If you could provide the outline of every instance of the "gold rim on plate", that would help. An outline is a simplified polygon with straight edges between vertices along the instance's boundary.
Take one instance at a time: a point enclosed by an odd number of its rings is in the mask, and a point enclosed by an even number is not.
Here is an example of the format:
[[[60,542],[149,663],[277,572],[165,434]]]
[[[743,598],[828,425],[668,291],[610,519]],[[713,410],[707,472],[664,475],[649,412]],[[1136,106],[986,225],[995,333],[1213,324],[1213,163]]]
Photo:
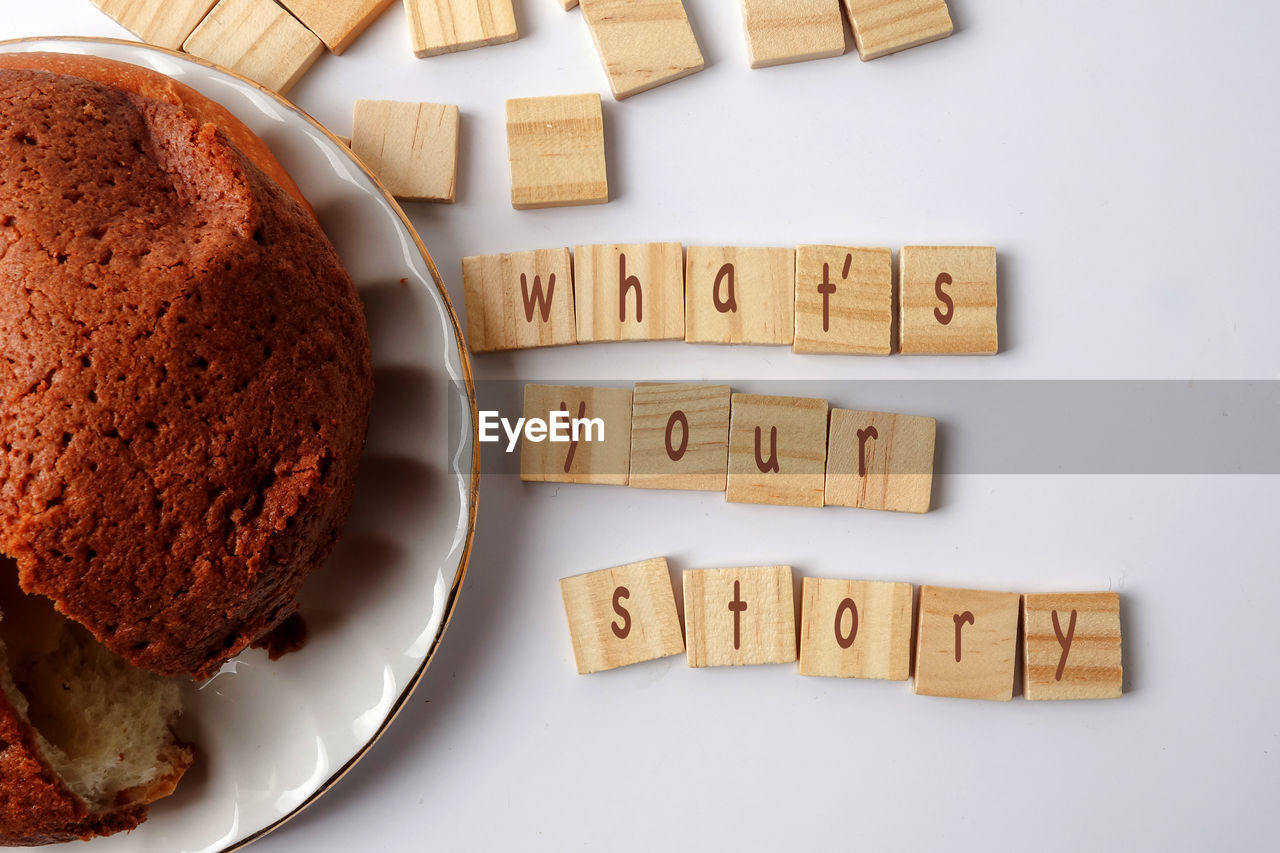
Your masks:
[[[450,622],[468,566],[476,527],[480,473],[480,452],[478,430],[478,408],[469,354],[455,309],[434,262],[416,230],[396,200],[364,162],[360,160],[340,138],[306,112],[281,95],[238,73],[193,55],[139,41],[105,37],[63,36],[47,36],[0,40],[0,47],[18,44],[51,44],[64,42],[119,45],[149,50],[175,57],[226,75],[252,87],[303,119],[337,145],[371,181],[406,228],[427,267],[450,320],[456,340],[471,418],[472,458],[468,495],[469,503],[467,530],[457,571],[449,593],[440,627],[420,666],[406,685],[375,733],[356,753],[299,805],[283,817],[222,849],[221,853],[233,853],[262,838],[298,815],[325,793],[360,761],[378,741],[398,715],[420,682],[438,647]]]

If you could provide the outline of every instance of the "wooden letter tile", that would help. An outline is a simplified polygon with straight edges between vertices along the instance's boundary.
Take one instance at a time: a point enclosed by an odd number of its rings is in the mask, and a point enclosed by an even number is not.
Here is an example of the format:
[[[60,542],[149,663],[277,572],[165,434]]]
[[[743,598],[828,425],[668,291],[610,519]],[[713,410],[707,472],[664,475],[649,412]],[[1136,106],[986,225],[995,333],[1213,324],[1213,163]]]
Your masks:
[[[741,0],[752,69],[794,62],[838,56],[844,53],[846,43],[843,22],[838,0]]]
[[[575,8],[578,4],[579,0],[557,0],[557,1],[565,11]]]
[[[171,49],[178,49],[213,6],[217,0],[92,0],[93,4],[103,12],[145,42]]]
[[[390,5],[391,0],[278,0],[281,4],[322,40],[328,49],[335,54],[340,54],[366,29],[368,25]]]
[[[953,27],[945,0],[843,0],[851,25],[856,46],[861,59],[865,61],[947,37],[952,33]]]
[[[787,566],[692,570],[683,572],[683,584],[687,638],[687,662],[690,667],[725,666],[794,662],[796,658],[795,619],[791,568]]]
[[[703,68],[704,62],[681,0],[581,0],[582,11],[590,29],[615,98],[620,100],[691,74]]]
[[[624,245],[612,244],[574,247],[574,288],[579,342],[641,340],[683,339],[685,328],[682,244],[673,242]]]
[[[243,75],[281,94],[285,94],[325,51],[321,40],[272,0],[221,0],[183,43],[183,50]]]
[[[630,389],[528,384],[525,388],[523,417],[527,420],[521,444],[521,479],[525,481],[627,485],[629,472],[632,393]],[[572,440],[551,441],[552,413],[565,412],[570,421],[579,421],[577,440],[573,440],[572,424],[562,415],[558,435]],[[546,423],[548,429],[541,431],[541,438],[536,440],[530,434],[527,422],[534,417]]]
[[[889,354],[891,350],[892,316],[892,254],[889,249],[807,245],[798,247],[796,256],[794,352],[802,353],[869,354]]]
[[[835,408],[831,412],[827,459],[825,495],[826,505],[921,513],[928,512],[930,503],[936,424],[935,418],[849,410]]]
[[[900,282],[899,287],[899,350],[903,353],[993,354],[998,351],[996,251],[993,247],[938,247],[908,246],[901,249],[899,257]]]
[[[578,672],[583,675],[683,653],[684,644],[666,560],[657,558],[561,579],[560,586]]]
[[[572,344],[577,342],[570,253],[567,248],[462,258],[462,267],[469,347],[473,353]]]
[[[1118,593],[1112,592],[1095,593],[1029,594],[1023,597],[1024,629],[1024,697],[1030,700],[1053,700],[1119,698],[1122,692],[1121,633]]]
[[[920,587],[914,690],[915,694],[1006,701],[1012,698],[1020,598],[1019,594],[926,586]]]
[[[511,179],[511,198],[514,209],[526,209],[606,203],[609,199],[601,102],[599,94],[588,94],[512,99],[506,102],[507,133]]]
[[[356,100],[354,108],[351,150],[363,160],[395,197],[410,200],[452,203],[456,200],[456,180],[460,114],[457,106],[428,103],[411,103],[381,100]]]
[[[643,488],[724,491],[726,487],[728,442],[731,391],[728,385],[640,383],[634,388],[633,403],[630,487]]]
[[[693,343],[719,343],[791,345],[794,333],[794,295],[795,253],[793,249],[770,248],[695,247],[687,247],[685,289],[686,341]]]
[[[805,577],[803,581],[801,616],[799,671],[801,675],[883,679],[903,681],[909,679],[913,606],[913,585],[905,582],[873,582]]]
[[[728,476],[726,498],[732,502],[819,507],[823,505],[828,405],[824,399],[740,394],[733,394],[732,399]]]
[[[422,58],[514,41],[519,37],[511,0],[404,0],[414,54]]]

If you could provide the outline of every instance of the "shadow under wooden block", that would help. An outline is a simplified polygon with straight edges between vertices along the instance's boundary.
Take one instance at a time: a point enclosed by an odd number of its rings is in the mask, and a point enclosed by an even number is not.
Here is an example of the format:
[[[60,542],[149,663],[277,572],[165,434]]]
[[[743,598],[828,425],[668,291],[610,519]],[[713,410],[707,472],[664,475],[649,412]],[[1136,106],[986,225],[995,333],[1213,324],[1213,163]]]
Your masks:
[[[91,0],[95,6],[144,42],[175,50],[180,48],[186,39],[214,5],[217,0]]]
[[[794,351],[799,353],[862,354],[886,355],[890,353],[893,321],[892,274],[892,252],[886,248],[862,248],[820,245],[802,245],[796,250]]]
[[[835,0],[741,0],[751,68],[758,68],[843,55],[846,45],[843,20],[839,5]]]
[[[899,252],[899,351],[903,353],[958,354],[994,354],[998,351],[996,250],[991,247],[944,247],[906,246]]]
[[[560,248],[508,254],[466,257],[462,261],[462,267],[468,343],[473,353],[573,344],[577,341],[570,252],[567,248]]]
[[[404,0],[412,47],[416,56],[422,58],[515,41],[519,36],[511,0]]]
[[[521,443],[520,476],[523,481],[627,485],[629,472],[632,393],[631,389],[528,384],[525,388],[523,415],[527,422]],[[528,421],[536,418],[548,423],[543,440],[535,440],[529,434]],[[561,425],[556,432],[557,440],[552,440],[553,417]]]
[[[605,341],[683,339],[685,330],[683,259],[681,243],[670,242],[626,245],[612,244],[574,247],[574,286],[578,339],[580,343]]]
[[[597,93],[512,99],[506,101],[506,126],[511,183],[511,202],[516,210],[606,203],[609,199],[601,98]]]
[[[799,671],[801,675],[878,679],[905,681],[910,675],[913,605],[913,585],[905,582],[876,582],[805,577],[803,581],[801,616]]]
[[[640,488],[724,491],[726,487],[731,388],[727,385],[639,383],[634,387],[633,398],[630,486]]]
[[[825,483],[825,505],[920,513],[928,512],[930,505],[937,420],[928,417],[848,410],[834,407],[831,411]]]
[[[351,149],[378,177],[392,195],[399,199],[453,203],[456,198],[457,168],[460,114],[457,105],[379,100],[357,100],[354,106]]]
[[[843,0],[860,58],[866,61],[950,36],[953,26],[945,0]]]
[[[794,662],[796,658],[795,618],[791,569],[788,565],[759,567],[692,570],[683,572],[683,588],[687,641],[687,662],[690,667],[727,666]]]
[[[583,675],[683,653],[685,648],[666,559],[657,558],[561,579],[560,586],[578,672]]]
[[[819,507],[823,505],[827,430],[828,401],[811,398],[733,394],[732,401],[726,500],[733,502]]]
[[[1017,642],[1020,595],[1013,593],[921,586],[918,611],[914,692],[923,695],[1007,701],[1012,698]]]
[[[1117,698],[1123,694],[1123,679],[1119,594],[1112,592],[1028,594],[1023,597],[1024,631],[1024,697],[1030,700],[1063,700]]]
[[[685,302],[685,340],[692,343],[791,345],[794,333],[794,307],[795,253],[793,249],[773,248],[691,247],[686,249]]]
[[[184,51],[230,69],[283,95],[297,83],[325,49],[320,39],[272,0],[220,0],[183,43]]]
[[[615,98],[621,100],[699,71],[704,67],[704,61],[681,0],[580,0],[583,15],[588,25]]]
[[[335,54],[341,54],[390,4],[392,0],[298,0],[278,0],[281,4],[309,29],[318,36],[329,50]]]

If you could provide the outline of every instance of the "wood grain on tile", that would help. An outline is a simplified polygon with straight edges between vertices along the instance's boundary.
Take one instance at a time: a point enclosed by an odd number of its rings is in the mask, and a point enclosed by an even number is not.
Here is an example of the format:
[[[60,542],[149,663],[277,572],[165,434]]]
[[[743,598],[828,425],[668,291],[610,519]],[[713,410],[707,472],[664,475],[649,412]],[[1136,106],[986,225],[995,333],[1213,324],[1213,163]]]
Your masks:
[[[953,26],[945,0],[843,0],[860,58],[865,61],[947,37],[953,32]]]
[[[704,61],[681,0],[580,0],[582,11],[590,30],[614,96],[620,100],[702,70]]]
[[[467,324],[467,341],[472,353],[574,344],[577,340],[570,251],[566,248],[493,255],[466,257],[461,261]]]
[[[795,251],[786,248],[707,247],[690,245],[686,251],[685,296],[685,340],[692,343],[791,345],[794,334],[794,295]]]
[[[90,0],[95,6],[144,42],[171,49],[178,49],[215,4],[217,0]]]
[[[351,149],[375,174],[392,195],[400,199],[452,203],[456,200],[457,172],[460,115],[457,105],[375,100],[357,100],[354,105]]]
[[[825,490],[825,503],[829,505],[918,513],[928,512],[930,506],[936,427],[936,420],[928,417],[832,408],[830,421]]]
[[[799,353],[862,354],[886,355],[890,353],[893,321],[892,276],[892,252],[886,248],[862,248],[824,245],[801,245],[796,254],[794,351]]]
[[[1028,594],[1023,597],[1024,631],[1024,697],[1030,700],[1058,700],[1119,698],[1123,691],[1119,594],[1112,592]]]
[[[540,437],[531,436],[527,423],[521,442],[520,476],[523,481],[627,485],[629,475],[632,393],[630,389],[529,384],[525,386],[523,417],[528,421],[535,418],[547,424]],[[552,423],[553,417],[560,419],[560,427]],[[556,436],[567,440],[552,440],[553,430]]]
[[[631,466],[629,485],[636,488],[724,491],[726,487],[728,440],[731,392],[729,385],[642,383],[635,385],[633,395]]]
[[[324,52],[323,42],[273,0],[220,0],[183,43],[184,51],[230,69],[280,94],[286,94]]]
[[[666,559],[656,558],[561,579],[560,586],[578,672],[584,674],[607,670],[685,652],[683,638]]]
[[[905,582],[878,582],[805,577],[803,581],[799,665],[800,675],[899,680],[908,680],[910,673],[913,603],[913,585]]]
[[[741,0],[751,68],[760,68],[795,62],[838,56],[844,54],[846,43],[843,19],[838,0]]]
[[[443,54],[514,41],[518,38],[518,31],[511,0],[404,0],[413,50],[416,56],[424,58]]]
[[[997,592],[921,585],[919,597],[914,692],[923,695],[1007,701],[1012,698],[1018,627],[1020,597],[1017,593]]]
[[[512,99],[506,103],[506,125],[511,181],[511,201],[515,209],[527,209],[605,203],[609,198],[601,100],[597,93]]]
[[[796,658],[795,619],[791,568],[787,566],[765,566],[761,567],[691,570],[683,572],[683,588],[687,641],[687,662],[690,667],[727,666],[794,662]]]
[[[579,245],[574,248],[574,286],[579,342],[682,339],[685,331],[683,257],[681,243]]]
[[[738,394],[732,395],[729,459],[726,499],[731,502],[820,507],[823,503],[828,411],[827,401],[813,398]]]
[[[906,246],[899,252],[899,351],[905,353],[956,354],[993,354],[998,352],[996,250],[991,247]]]
[[[278,0],[281,4],[322,40],[326,47],[335,54],[340,54],[391,4],[392,0]]]

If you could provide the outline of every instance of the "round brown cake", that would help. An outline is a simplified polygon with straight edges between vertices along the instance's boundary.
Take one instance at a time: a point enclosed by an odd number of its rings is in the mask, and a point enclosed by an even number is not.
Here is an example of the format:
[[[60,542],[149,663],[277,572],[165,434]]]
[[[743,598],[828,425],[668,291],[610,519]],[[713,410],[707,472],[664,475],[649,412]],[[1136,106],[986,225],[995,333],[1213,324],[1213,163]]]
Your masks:
[[[361,304],[350,279],[314,216],[262,144],[222,109],[162,76],[115,62],[5,56],[0,72],[0,552],[16,559],[22,590],[45,596],[122,658],[160,674],[206,677],[245,646],[261,639],[294,613],[300,586],[332,550],[350,505],[373,392],[369,346]]]

